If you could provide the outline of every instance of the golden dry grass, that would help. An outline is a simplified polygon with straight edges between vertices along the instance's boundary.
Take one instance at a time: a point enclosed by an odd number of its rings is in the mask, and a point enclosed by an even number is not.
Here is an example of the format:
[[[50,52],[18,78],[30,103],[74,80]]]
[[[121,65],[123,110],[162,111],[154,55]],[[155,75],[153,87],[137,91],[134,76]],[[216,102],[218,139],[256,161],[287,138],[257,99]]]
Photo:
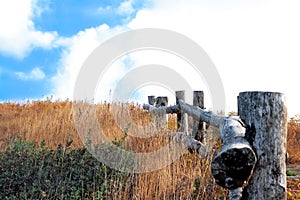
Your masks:
[[[299,148],[300,140],[300,121],[299,117],[296,116],[296,117],[290,119],[288,125],[288,129],[287,146],[287,150],[289,155],[288,162],[292,164],[298,164],[300,167],[300,146]]]
[[[214,199],[218,199],[222,196],[226,196],[226,191],[216,185],[210,174],[209,159],[202,159],[187,152],[184,156],[165,168],[152,172],[137,174],[131,174],[126,183],[125,191],[119,190],[117,185],[110,185],[112,199]],[[3,151],[8,144],[18,137],[22,137],[28,141],[33,141],[40,143],[44,140],[50,148],[55,148],[60,144],[65,144],[69,139],[73,139],[72,148],[78,148],[83,146],[86,141],[82,142],[76,131],[72,111],[72,102],[67,101],[61,102],[53,102],[47,101],[43,102],[37,101],[38,102],[29,103],[22,105],[11,103],[0,104],[0,147]],[[158,149],[168,143],[168,139],[164,136],[172,130],[176,130],[176,120],[174,116],[170,116],[168,126],[158,132],[155,136],[148,138],[141,138],[130,136],[125,137],[125,127],[116,124],[115,119],[110,110],[113,105],[107,104],[103,104],[96,107],[98,122],[106,136],[109,140],[117,142],[124,139],[124,148],[134,152],[149,152]],[[142,125],[148,125],[152,123],[149,114],[131,104],[126,104],[131,118],[135,124]],[[119,116],[123,116],[122,105],[114,105],[120,108],[114,113]],[[83,105],[85,111],[90,109],[88,105]],[[92,135],[92,141],[97,140],[97,136]],[[130,130],[134,133],[134,129]]]
[[[162,169],[152,172],[141,174],[131,174],[126,182],[125,190],[118,190],[118,186],[114,185],[110,186],[112,199],[219,199],[227,196],[227,192],[215,184],[210,174],[210,159],[202,158],[192,154],[187,153],[170,165]],[[73,139],[72,148],[78,148],[83,146],[86,141],[82,142],[76,131],[72,109],[72,102],[68,101],[59,102],[41,101],[31,103],[27,103],[23,105],[12,103],[4,103],[0,104],[0,150],[4,150],[8,144],[18,137],[22,137],[28,141],[33,141],[40,143],[44,140],[50,148],[55,148],[60,144],[65,144],[69,139]],[[172,131],[176,130],[176,117],[170,116],[167,127],[157,132],[155,136],[148,138],[140,138],[126,135],[128,131],[125,125],[120,126],[116,122],[114,117],[111,113],[112,106],[117,106],[117,112],[118,118],[124,115],[121,105],[101,104],[96,107],[97,118],[98,122],[107,138],[111,141],[119,142],[124,138],[124,148],[134,152],[149,152],[160,148],[168,142],[165,135]],[[300,161],[300,151],[299,147],[300,127],[299,123],[290,122],[288,132],[288,151],[290,156],[289,161],[296,163]],[[153,123],[147,112],[142,110],[131,104],[126,104],[131,118],[135,123],[143,126]],[[98,140],[97,136],[92,135],[93,140]],[[133,136],[137,130],[131,129]]]
[[[71,111],[72,107],[72,103],[68,101],[62,102],[57,102],[53,103],[49,101],[42,102],[38,101],[33,103],[21,105],[12,103],[8,103],[0,104],[0,148],[3,150],[11,140],[12,141],[17,137],[22,137],[29,141],[35,141],[39,144],[43,139],[52,148],[56,147],[60,144],[65,144],[68,138],[72,138],[74,147],[79,147],[83,145],[75,130]]]

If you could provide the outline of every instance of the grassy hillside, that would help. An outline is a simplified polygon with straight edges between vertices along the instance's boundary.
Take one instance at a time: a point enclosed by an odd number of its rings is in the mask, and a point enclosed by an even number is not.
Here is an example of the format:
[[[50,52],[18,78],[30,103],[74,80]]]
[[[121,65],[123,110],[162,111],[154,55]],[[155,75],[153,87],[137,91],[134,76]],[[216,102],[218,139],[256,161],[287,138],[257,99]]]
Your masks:
[[[201,158],[188,152],[172,164],[158,171],[141,174],[133,174],[129,172],[120,172],[109,168],[91,156],[84,146],[76,131],[72,111],[72,103],[68,101],[56,102],[45,101],[29,103],[22,105],[11,103],[0,104],[0,148],[1,152],[0,163],[1,172],[0,179],[0,199],[20,199],[139,199],[216,199],[227,198],[227,191],[216,185],[210,174],[210,158]],[[133,152],[150,152],[160,148],[168,142],[165,135],[170,133],[170,130],[177,130],[175,116],[169,116],[168,126],[156,135],[147,139],[132,137],[128,133],[129,129],[117,125],[110,111],[112,105],[104,104],[96,106],[98,121],[108,139],[121,147]],[[299,144],[300,123],[295,119],[290,120],[288,142],[289,162],[296,163],[300,161]],[[127,104],[131,117],[136,124],[145,125],[152,122],[147,112],[140,109],[131,104]],[[290,190],[290,198],[296,198],[300,185],[296,182],[289,182]],[[210,144],[217,149],[221,146],[216,133],[211,135]],[[122,106],[120,105],[117,114],[122,116]],[[210,130],[213,134],[216,130]]]

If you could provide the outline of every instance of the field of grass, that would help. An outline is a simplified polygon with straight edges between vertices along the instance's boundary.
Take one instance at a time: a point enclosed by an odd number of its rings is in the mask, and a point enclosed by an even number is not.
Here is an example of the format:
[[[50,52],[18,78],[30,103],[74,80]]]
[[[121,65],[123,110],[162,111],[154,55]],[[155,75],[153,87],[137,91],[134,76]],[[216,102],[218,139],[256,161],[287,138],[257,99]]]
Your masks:
[[[210,174],[210,164],[211,158],[200,158],[196,155],[187,152],[172,164],[162,169],[152,172],[137,174],[126,172],[121,172],[110,168],[94,158],[86,149],[76,131],[72,109],[72,102],[66,101],[61,102],[40,101],[21,105],[13,103],[0,103],[0,199],[228,199],[227,191],[216,185]],[[103,104],[96,107],[98,122],[107,138],[120,147],[133,152],[150,152],[160,148],[169,142],[166,135],[177,129],[175,116],[170,115],[167,127],[152,137],[145,139],[130,136],[130,131],[135,131],[125,126],[121,127],[115,123],[115,117],[111,115],[111,104]],[[289,157],[288,162],[294,164],[300,163],[300,121],[296,118],[290,120],[288,132],[288,147]],[[130,115],[136,124],[145,125],[151,123],[151,119],[147,112],[131,104],[127,104]],[[289,199],[296,199],[300,189],[300,183],[296,181],[288,181]],[[218,149],[220,144],[217,130],[210,130],[208,143]],[[123,116],[122,105],[117,105],[117,116]],[[92,140],[97,142],[97,136],[93,136]]]

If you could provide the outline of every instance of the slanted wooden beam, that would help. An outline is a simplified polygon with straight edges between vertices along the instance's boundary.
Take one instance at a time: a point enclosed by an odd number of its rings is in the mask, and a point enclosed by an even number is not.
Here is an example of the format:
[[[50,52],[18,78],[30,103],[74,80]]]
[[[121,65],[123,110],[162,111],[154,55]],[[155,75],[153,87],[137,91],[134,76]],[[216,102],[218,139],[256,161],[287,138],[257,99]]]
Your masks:
[[[200,142],[196,140],[190,135],[186,135],[186,134],[181,132],[177,132],[177,133],[172,134],[170,138],[172,142],[173,141],[183,144],[186,149],[192,153],[194,153],[198,154],[201,158],[207,157],[207,158],[211,156],[211,153],[213,153],[213,151],[211,147],[207,146]]]

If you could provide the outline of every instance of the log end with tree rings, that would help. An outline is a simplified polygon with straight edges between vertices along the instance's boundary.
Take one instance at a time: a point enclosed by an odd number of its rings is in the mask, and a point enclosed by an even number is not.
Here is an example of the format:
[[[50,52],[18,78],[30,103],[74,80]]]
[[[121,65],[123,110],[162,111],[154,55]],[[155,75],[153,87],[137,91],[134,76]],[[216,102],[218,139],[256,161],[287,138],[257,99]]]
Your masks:
[[[244,186],[247,182],[253,171],[256,163],[256,156],[254,152],[248,144],[244,143],[237,143],[229,145],[223,147],[221,152],[214,158],[211,164],[211,168],[212,174],[217,184],[225,188],[231,189],[235,189]]]

